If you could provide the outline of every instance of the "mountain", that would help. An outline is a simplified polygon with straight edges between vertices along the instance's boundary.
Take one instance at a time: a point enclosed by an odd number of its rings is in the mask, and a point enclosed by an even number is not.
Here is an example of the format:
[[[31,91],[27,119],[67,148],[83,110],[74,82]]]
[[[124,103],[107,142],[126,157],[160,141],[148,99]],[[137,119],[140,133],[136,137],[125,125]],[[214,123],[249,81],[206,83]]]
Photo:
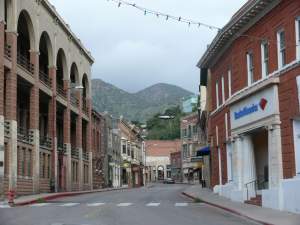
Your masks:
[[[162,83],[156,84],[140,91],[135,93],[130,93],[118,88],[111,84],[105,82],[100,79],[93,79],[92,84],[93,102],[94,106],[97,111],[102,112],[106,111],[116,117],[122,116],[127,119],[133,121],[139,121],[144,122],[155,114],[164,112],[168,108],[174,106],[179,105],[181,98],[186,97],[193,95],[193,93],[186,90],[180,87],[173,85]]]

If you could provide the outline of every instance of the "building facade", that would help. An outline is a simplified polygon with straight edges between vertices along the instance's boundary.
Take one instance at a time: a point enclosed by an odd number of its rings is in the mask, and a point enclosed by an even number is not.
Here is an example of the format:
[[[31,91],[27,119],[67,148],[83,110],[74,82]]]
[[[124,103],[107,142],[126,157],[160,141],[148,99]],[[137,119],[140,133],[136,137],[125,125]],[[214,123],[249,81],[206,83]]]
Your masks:
[[[93,110],[92,113],[92,140],[93,164],[92,169],[93,167],[93,189],[100,189],[104,187],[105,187],[105,182],[103,170],[103,163],[105,158],[104,149],[104,133],[103,135],[105,121],[103,115]]]
[[[171,177],[174,181],[179,182],[183,181],[182,180],[182,167],[181,163],[182,163],[181,155],[182,155],[181,151],[177,151],[179,152],[174,152],[170,154],[171,168]]]
[[[170,141],[156,140],[148,140],[145,142],[146,156],[147,178],[148,178],[147,183],[151,182],[162,181],[166,179],[167,178],[171,178],[171,162],[170,157],[171,153],[177,152],[180,151],[181,145],[181,141],[179,140]]]
[[[0,166],[1,192],[14,191],[18,194],[28,194],[53,191],[87,190],[92,188],[92,167],[91,128],[91,90],[90,86],[91,68],[94,61],[90,54],[48,1],[18,0],[0,0],[0,7],[0,135]]]
[[[181,132],[182,156],[182,174],[183,182],[190,183],[201,183],[201,180],[203,180],[203,175],[202,171],[203,165],[203,157],[198,155],[198,151],[202,148],[206,146],[206,137],[200,128],[199,123],[199,114],[200,113],[196,112],[181,118],[181,126],[180,124]]]
[[[201,70],[202,85],[207,86],[208,94],[207,102],[209,117],[209,141],[211,146],[212,162],[212,185],[217,193],[236,201],[252,203],[259,202],[261,206],[300,213],[300,177],[300,124],[299,120],[300,112],[300,75],[300,1],[282,0],[271,1],[263,0],[255,1],[251,0],[246,3],[232,18],[229,22],[218,34],[199,62],[198,66]]]
[[[121,136],[121,153],[122,157],[121,172],[121,185],[131,187],[138,187],[144,185],[144,153],[145,153],[144,146],[144,141],[141,135],[141,130],[128,122],[121,118],[119,121],[118,125]]]

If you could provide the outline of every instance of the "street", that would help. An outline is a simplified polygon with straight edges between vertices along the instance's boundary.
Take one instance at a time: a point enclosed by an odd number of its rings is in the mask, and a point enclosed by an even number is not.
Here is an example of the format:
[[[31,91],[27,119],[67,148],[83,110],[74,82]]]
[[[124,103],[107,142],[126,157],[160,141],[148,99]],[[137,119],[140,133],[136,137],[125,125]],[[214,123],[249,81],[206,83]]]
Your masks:
[[[11,208],[0,208],[0,224],[3,225],[150,225],[154,224],[161,225],[237,225],[249,225],[256,224],[228,213],[202,203],[196,203],[180,194],[188,186],[179,184],[171,185],[156,184],[148,187],[112,192],[89,194],[73,197],[59,199],[54,201],[21,207]]]

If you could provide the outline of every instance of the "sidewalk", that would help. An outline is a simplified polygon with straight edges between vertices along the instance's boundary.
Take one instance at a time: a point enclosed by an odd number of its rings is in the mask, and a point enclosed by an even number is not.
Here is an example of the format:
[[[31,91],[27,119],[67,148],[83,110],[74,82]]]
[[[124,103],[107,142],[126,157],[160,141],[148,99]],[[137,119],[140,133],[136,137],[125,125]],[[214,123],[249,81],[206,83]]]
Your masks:
[[[95,193],[100,192],[107,192],[111,191],[124,190],[129,188],[107,188],[105,189],[100,189],[88,191],[65,192],[53,193],[45,193],[33,195],[21,196],[17,198],[14,200],[15,206],[22,206],[35,203],[42,202],[59,198],[74,196],[85,194]],[[0,202],[0,205],[7,205],[7,201],[3,201],[5,202]]]
[[[256,222],[261,223],[265,225],[300,225],[300,215],[274,210],[246,204],[234,202],[230,200],[213,193],[210,189],[202,189],[199,185],[195,185],[187,188],[183,193],[185,195],[191,198],[196,198],[201,200],[205,203],[232,213],[252,220]]]

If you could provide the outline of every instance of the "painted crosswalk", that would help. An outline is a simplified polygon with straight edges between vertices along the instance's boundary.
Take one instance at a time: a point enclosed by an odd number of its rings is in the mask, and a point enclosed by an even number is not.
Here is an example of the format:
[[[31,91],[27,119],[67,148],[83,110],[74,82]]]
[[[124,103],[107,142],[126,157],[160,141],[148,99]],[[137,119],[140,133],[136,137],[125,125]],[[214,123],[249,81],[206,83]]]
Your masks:
[[[156,203],[152,202],[145,205],[151,207],[156,207],[160,205],[160,203]]]
[[[71,202],[65,202],[67,203],[59,202],[47,202],[45,203],[38,203],[27,206],[28,207],[34,208],[45,207],[79,207],[77,206],[86,207],[103,207],[107,206],[124,207],[144,206],[147,207],[158,207],[167,205],[171,205],[174,207],[185,207],[190,206],[201,205],[204,203],[198,204],[194,203],[182,202],[173,203],[167,202],[150,202],[142,203],[122,202],[118,203],[100,202],[81,203]],[[0,209],[13,208],[6,204],[0,204]]]
[[[131,203],[120,203],[116,205],[119,207],[125,207],[130,206],[133,204]]]
[[[105,205],[105,203],[88,203],[87,206],[90,207],[97,207]]]
[[[175,203],[175,206],[178,207],[184,207],[188,206],[188,203]]]

